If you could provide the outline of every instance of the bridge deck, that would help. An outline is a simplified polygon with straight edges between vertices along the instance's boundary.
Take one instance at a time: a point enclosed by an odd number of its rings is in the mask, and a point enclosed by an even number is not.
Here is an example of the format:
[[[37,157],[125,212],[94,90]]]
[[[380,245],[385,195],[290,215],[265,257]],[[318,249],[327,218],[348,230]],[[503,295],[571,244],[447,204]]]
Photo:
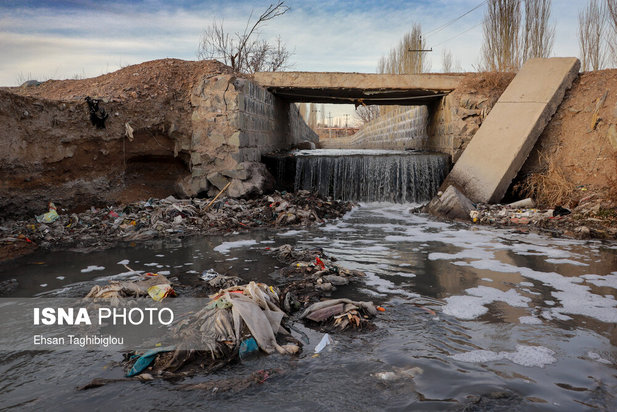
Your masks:
[[[465,75],[459,74],[428,74],[406,75],[355,73],[323,72],[259,72],[254,75],[254,80],[271,91],[275,95],[297,102],[370,104],[387,105],[416,105],[427,104],[439,99],[456,88]]]

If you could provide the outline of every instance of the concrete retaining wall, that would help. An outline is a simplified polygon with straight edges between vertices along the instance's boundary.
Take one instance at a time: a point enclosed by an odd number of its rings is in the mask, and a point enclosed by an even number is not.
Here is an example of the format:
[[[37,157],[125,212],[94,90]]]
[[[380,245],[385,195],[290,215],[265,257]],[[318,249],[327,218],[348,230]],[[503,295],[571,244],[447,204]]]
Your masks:
[[[428,137],[427,130],[428,111],[426,106],[415,106],[413,107],[390,107],[387,112],[376,119],[366,124],[354,135],[348,138],[324,139],[320,145],[325,148],[335,148],[396,149],[423,149],[426,145]]]

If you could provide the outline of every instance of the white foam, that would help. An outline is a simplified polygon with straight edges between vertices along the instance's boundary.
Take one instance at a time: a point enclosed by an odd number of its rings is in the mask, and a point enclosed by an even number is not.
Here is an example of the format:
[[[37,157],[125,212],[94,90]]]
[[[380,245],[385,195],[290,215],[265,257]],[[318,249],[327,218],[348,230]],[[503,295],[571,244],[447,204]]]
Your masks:
[[[289,231],[282,233],[278,234],[278,236],[284,237],[288,237],[295,236],[299,234],[304,233],[307,231],[305,230],[289,230]],[[231,242],[229,243],[233,243],[235,242]]]
[[[498,353],[486,350],[476,350],[450,356],[456,360],[466,362],[480,363],[489,362],[506,359],[516,364],[528,367],[538,367],[542,368],[545,366],[556,362],[555,352],[543,346],[537,346],[517,345],[515,352],[509,352],[503,351]]]
[[[163,257],[166,255],[162,254],[158,254],[154,256],[158,257]]]
[[[152,262],[150,263],[146,263],[142,265],[150,267],[157,266],[159,265],[159,263]]]
[[[104,270],[105,268],[106,267],[93,265],[94,266],[89,266],[86,268],[81,270],[82,273],[88,273],[88,272]]]
[[[608,360],[603,358],[598,354],[590,351],[587,355],[591,359],[604,364],[612,365],[612,362]]]
[[[63,276],[57,276],[56,279],[60,280],[64,280],[66,278]]]
[[[534,325],[541,324],[543,323],[542,320],[534,316],[521,316],[523,317],[519,317],[519,321],[521,324],[525,324]]]
[[[589,264],[572,260],[570,259],[546,259],[547,264],[548,263],[557,264],[568,264],[578,266],[589,266]]]
[[[250,239],[248,240],[244,240],[229,242],[224,242],[220,245],[214,248],[213,250],[218,252],[222,254],[229,254],[230,250],[236,248],[240,248],[257,244],[257,240]]]
[[[602,287],[608,287],[612,288],[617,289],[617,272],[604,276],[594,275],[586,275],[580,276],[586,279],[588,283],[594,284],[595,286]]]
[[[394,150],[368,149],[313,149],[311,150],[301,150],[296,152],[296,156],[336,156],[369,155],[410,155],[411,153],[406,151]]]
[[[402,272],[397,272],[393,274],[396,275],[403,277],[412,278],[416,277],[416,274],[412,273]]]
[[[460,319],[465,319],[469,320],[485,314],[489,309],[484,306],[496,301],[500,301],[515,307],[526,307],[531,300],[530,298],[520,295],[516,290],[512,289],[504,292],[498,289],[485,286],[478,286],[478,287],[467,289],[466,293],[471,296],[452,296],[445,299],[446,303],[443,313],[454,316]]]
[[[118,262],[117,263],[117,264],[122,265],[127,265],[131,262],[129,261],[131,260],[126,259],[122,260]]]
[[[158,271],[158,274],[161,275],[170,275],[171,272],[166,270],[164,271]]]

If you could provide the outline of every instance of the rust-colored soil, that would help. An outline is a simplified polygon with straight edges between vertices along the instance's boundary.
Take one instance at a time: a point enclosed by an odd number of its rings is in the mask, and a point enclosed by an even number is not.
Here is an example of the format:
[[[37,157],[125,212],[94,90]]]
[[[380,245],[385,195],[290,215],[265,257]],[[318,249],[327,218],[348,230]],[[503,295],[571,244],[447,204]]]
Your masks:
[[[617,126],[617,70],[605,70],[593,72],[583,73],[574,83],[552,120],[539,139],[534,150],[522,170],[526,180],[519,187],[537,199],[541,206],[553,207],[558,204],[568,207],[576,207],[580,201],[592,195],[597,199],[602,199],[602,209],[608,209],[617,207],[617,148],[609,142],[609,129]]]
[[[153,99],[162,95],[188,93],[192,85],[202,76],[213,73],[230,73],[231,69],[223,64],[214,60],[206,61],[187,61],[175,59],[160,59],[126,67],[117,71],[96,77],[78,80],[49,80],[35,87],[27,87],[5,88],[14,93],[22,95],[42,98],[50,100],[80,100],[87,96],[110,99],[126,100],[139,98]],[[186,105],[191,103],[185,100]]]

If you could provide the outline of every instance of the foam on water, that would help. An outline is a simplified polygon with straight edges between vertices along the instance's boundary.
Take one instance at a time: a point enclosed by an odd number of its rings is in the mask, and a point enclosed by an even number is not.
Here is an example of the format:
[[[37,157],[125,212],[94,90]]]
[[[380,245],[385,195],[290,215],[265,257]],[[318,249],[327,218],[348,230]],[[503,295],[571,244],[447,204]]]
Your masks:
[[[542,368],[549,364],[555,363],[558,360],[554,357],[555,352],[543,346],[538,346],[516,345],[516,351],[510,352],[503,351],[501,352],[495,352],[487,350],[476,350],[454,355],[450,357],[458,361],[478,363],[492,362],[505,359],[522,366],[531,367],[538,367]]]
[[[105,269],[105,267],[101,266],[91,265],[93,266],[89,266],[84,269],[81,269],[81,272],[84,273],[88,273],[94,271],[100,271]]]
[[[515,290],[511,289],[505,292],[495,288],[484,286],[478,286],[478,287],[467,289],[466,292],[469,296],[452,296],[445,299],[446,303],[443,309],[443,313],[454,316],[460,319],[464,319],[468,320],[476,318],[488,312],[488,308],[484,306],[497,301],[503,302],[515,307],[526,307],[531,300],[530,298],[518,294]]]
[[[237,248],[241,248],[257,244],[257,240],[250,239],[248,240],[244,240],[228,242],[223,242],[218,246],[212,249],[222,254],[228,254],[231,249]]]

